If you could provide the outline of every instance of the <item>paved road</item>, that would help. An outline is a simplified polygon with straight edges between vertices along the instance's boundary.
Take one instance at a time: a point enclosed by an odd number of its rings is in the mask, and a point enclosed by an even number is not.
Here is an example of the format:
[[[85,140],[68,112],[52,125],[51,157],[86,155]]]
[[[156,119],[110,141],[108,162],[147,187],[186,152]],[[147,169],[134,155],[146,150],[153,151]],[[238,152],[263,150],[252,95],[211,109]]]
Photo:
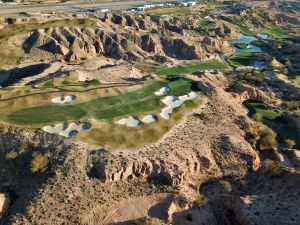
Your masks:
[[[22,4],[14,5],[7,5],[5,6],[0,4],[0,15],[5,16],[5,15],[16,14],[22,12],[33,13],[51,11],[60,11],[75,12],[80,9],[95,8],[107,8],[113,11],[120,11],[139,6],[149,3],[161,2],[170,2],[176,0],[127,0],[129,1],[123,0],[115,0],[115,1],[99,3],[94,3],[74,2],[56,3],[38,4],[34,4],[26,5]]]

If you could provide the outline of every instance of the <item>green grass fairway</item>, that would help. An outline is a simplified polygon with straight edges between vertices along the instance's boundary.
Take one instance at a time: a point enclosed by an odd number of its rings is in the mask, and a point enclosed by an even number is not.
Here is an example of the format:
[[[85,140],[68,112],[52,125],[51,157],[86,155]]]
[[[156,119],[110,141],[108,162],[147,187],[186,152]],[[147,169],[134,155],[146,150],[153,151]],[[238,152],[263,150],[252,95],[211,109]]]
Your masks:
[[[202,28],[213,28],[213,27],[215,24],[216,23],[208,19],[202,19],[198,22],[198,26]]]
[[[5,67],[7,66],[11,66],[18,65],[24,53],[22,49],[10,44],[6,43],[0,43],[0,69]]]
[[[281,116],[281,113],[276,112],[272,110],[269,110],[265,105],[265,104],[258,102],[254,102],[248,101],[250,102],[245,102],[244,105],[248,108],[250,116],[252,116],[254,114],[259,114],[264,118],[269,120],[273,120]]]
[[[249,66],[254,62],[258,59],[257,58],[256,53],[250,52],[242,52],[244,53],[237,54],[230,58],[230,61],[232,65],[237,66]]]
[[[276,25],[272,24],[270,25],[266,28],[261,31],[263,33],[265,33],[272,36],[276,38],[289,38],[289,37],[284,30],[280,27]]]
[[[244,22],[242,18],[238,17],[232,17],[231,19],[233,23],[237,25],[240,29],[241,33],[245,34],[246,35],[252,36],[255,35],[255,32],[249,29],[252,29]]]
[[[297,87],[300,88],[300,75],[296,76],[292,81],[292,84]]]
[[[155,16],[160,17],[165,15],[180,16],[186,16],[191,14],[191,10],[187,8],[184,8],[179,7],[175,8],[171,8],[155,9],[147,11],[144,13],[151,16]]]
[[[59,20],[49,21],[42,23],[35,23],[17,24],[11,25],[4,28],[0,30],[0,39],[4,39],[12,36],[26,33],[31,32],[37,29],[43,29],[53,27],[90,27],[95,26],[95,22],[93,20],[84,18],[85,19],[65,20]]]
[[[233,45],[236,46],[234,47],[241,49],[247,49],[248,45],[244,43],[237,43]]]
[[[32,107],[21,109],[9,115],[8,118],[9,122],[22,125],[45,124],[55,122],[71,121],[91,118],[101,120],[111,120],[116,117],[141,113],[152,111],[159,109],[161,105],[160,97],[153,94],[158,89],[166,85],[170,86],[172,90],[170,94],[177,95],[181,95],[189,93],[193,85],[192,81],[184,79],[180,79],[174,82],[160,81],[155,81],[142,89],[121,94],[117,96],[110,96],[96,99],[88,102],[66,105],[55,105],[51,104]]]
[[[263,103],[249,100],[244,102],[244,106],[249,110],[249,116],[253,117],[254,113],[262,116],[262,122],[266,125],[273,129],[277,134],[280,142],[284,142],[287,139],[291,139],[296,140],[296,138],[297,130],[295,125],[292,121],[285,119],[281,112],[277,112],[271,109],[268,109]]]
[[[195,71],[204,70],[219,70],[226,69],[227,67],[227,65],[223,62],[221,62],[217,60],[211,60],[209,61],[202,61],[194,63],[181,65],[172,67],[169,67],[159,68],[155,70],[157,74],[161,76],[178,75],[195,72]]]

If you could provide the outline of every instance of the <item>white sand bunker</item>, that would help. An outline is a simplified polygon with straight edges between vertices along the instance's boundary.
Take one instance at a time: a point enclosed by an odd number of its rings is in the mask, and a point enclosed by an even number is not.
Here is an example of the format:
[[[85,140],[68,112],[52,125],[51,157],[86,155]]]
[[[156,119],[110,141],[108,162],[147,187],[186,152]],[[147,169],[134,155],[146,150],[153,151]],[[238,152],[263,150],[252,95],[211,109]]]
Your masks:
[[[160,114],[161,117],[167,120],[169,120],[172,113],[174,109],[179,107],[186,101],[191,100],[197,97],[199,95],[195,92],[191,92],[187,95],[179,96],[178,98],[175,96],[167,96],[161,101],[168,107],[163,108]]]
[[[140,123],[140,121],[139,120],[134,118],[134,117],[131,116],[127,118],[124,118],[118,121],[118,124],[123,125],[125,125],[129,127],[135,127],[139,125]]]
[[[147,116],[143,117],[141,121],[144,123],[152,123],[157,121],[157,119],[155,115],[145,115]]]
[[[58,96],[60,97],[53,98],[52,101],[54,103],[60,104],[64,104],[69,103],[75,100],[76,100],[76,96],[68,96],[62,97],[64,96]]]
[[[71,123],[68,127],[67,123],[62,123],[54,126],[47,126],[43,127],[43,130],[48,133],[57,134],[58,134],[65,137],[70,137],[75,136],[78,132],[90,129],[92,127],[90,123],[83,123],[81,124]]]
[[[161,88],[153,94],[156,94],[154,95],[160,96],[164,95],[170,92],[171,88],[170,90],[170,87],[163,87]]]

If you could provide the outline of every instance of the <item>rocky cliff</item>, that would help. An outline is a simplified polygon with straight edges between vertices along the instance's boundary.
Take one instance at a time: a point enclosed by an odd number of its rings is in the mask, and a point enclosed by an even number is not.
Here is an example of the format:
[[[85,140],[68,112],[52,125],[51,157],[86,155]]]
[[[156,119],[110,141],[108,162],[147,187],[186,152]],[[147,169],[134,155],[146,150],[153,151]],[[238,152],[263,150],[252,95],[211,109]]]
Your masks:
[[[197,32],[197,28],[196,19],[189,17],[184,18],[174,17],[170,17],[162,18],[145,16],[138,16],[108,13],[104,15],[95,15],[88,19],[93,19],[94,24],[90,26],[68,26],[67,22],[65,26],[56,26],[44,28],[46,25],[42,23],[35,26],[40,28],[24,34],[10,37],[10,41],[15,43],[16,38],[19,37],[20,46],[24,49],[27,54],[35,55],[35,57],[43,58],[45,54],[51,54],[58,59],[63,59],[69,61],[77,61],[98,56],[103,55],[117,59],[124,59],[130,61],[142,61],[148,58],[156,60],[187,59],[187,60],[196,59],[208,59],[211,55],[220,54],[230,54],[234,52],[227,41],[222,39],[227,35],[231,35],[232,29],[229,29],[229,25],[219,24],[216,32],[218,37],[205,37]]]
[[[246,116],[246,111],[240,106],[234,104],[235,100],[231,97],[230,93],[225,93],[226,78],[221,74],[205,74],[201,78],[193,76],[203,86],[209,87],[206,92],[212,95],[212,100],[203,104],[199,109],[199,113],[204,110],[210,115],[220,115],[216,117],[208,116],[208,118],[201,119],[195,114],[190,114],[178,124],[166,135],[157,143],[138,150],[134,153],[129,153],[121,151],[113,152],[99,151],[95,151],[89,154],[89,176],[99,179],[106,183],[129,180],[138,177],[143,177],[157,182],[161,182],[173,186],[179,186],[188,181],[202,174],[214,174],[214,176],[242,176],[246,174],[248,170],[255,170],[259,164],[259,157],[248,142],[244,138],[244,132],[237,127],[232,121],[236,116],[241,115]],[[224,105],[221,110],[218,106],[220,104]],[[239,170],[234,170],[235,166],[239,166]]]

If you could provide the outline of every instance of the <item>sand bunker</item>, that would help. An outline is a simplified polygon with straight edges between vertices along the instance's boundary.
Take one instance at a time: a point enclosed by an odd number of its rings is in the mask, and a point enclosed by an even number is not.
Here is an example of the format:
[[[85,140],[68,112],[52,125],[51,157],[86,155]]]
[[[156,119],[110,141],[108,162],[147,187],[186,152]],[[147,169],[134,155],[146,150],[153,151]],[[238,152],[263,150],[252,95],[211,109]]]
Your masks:
[[[143,117],[141,121],[144,123],[151,123],[156,122],[157,119],[155,115],[145,115],[147,116]]]
[[[54,103],[60,104],[64,104],[69,103],[75,100],[76,98],[76,96],[68,96],[62,97],[64,96],[58,96],[60,97],[53,98],[52,101]]]
[[[170,92],[171,89],[168,87],[163,87],[161,88],[153,94],[155,94],[155,95],[159,96],[164,95]]]
[[[68,127],[67,123],[63,123],[53,126],[47,126],[43,127],[43,130],[48,133],[54,134],[58,134],[65,137],[70,137],[75,136],[78,132],[90,129],[92,127],[91,124],[87,123],[78,124],[74,123],[71,123]]]
[[[177,96],[167,96],[161,100],[168,107],[163,108],[160,114],[161,117],[167,120],[169,120],[172,113],[174,109],[179,107],[186,101],[191,100],[197,97],[199,95],[195,92],[191,92],[187,95],[179,96],[177,99]]]
[[[139,125],[140,123],[140,121],[139,120],[134,118],[134,117],[131,116],[127,118],[124,118],[118,121],[118,124],[123,125],[125,125],[129,127],[135,127]]]

